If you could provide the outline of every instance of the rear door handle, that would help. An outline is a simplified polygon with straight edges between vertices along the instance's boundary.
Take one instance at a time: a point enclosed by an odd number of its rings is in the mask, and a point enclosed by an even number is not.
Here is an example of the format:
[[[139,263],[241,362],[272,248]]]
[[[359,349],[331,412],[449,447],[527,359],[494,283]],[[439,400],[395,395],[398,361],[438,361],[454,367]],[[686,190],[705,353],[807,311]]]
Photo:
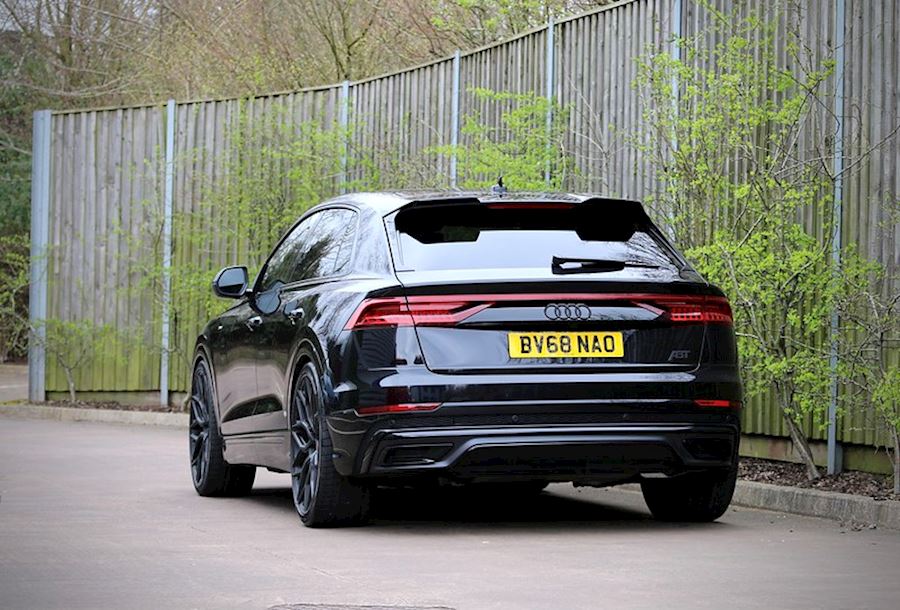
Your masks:
[[[262,325],[262,320],[261,316],[255,316],[245,320],[245,324],[250,331],[254,330]]]

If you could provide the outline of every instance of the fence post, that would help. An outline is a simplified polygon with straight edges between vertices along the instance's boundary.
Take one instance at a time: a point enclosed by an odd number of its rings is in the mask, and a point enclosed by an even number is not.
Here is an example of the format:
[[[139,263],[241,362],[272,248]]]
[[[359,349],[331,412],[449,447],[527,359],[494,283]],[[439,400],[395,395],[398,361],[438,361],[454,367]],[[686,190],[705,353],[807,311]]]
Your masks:
[[[683,5],[682,0],[673,0],[671,21],[672,39],[670,47],[670,55],[675,62],[681,62],[682,58],[681,45],[681,40],[683,36]],[[677,71],[673,70],[671,81],[672,99],[672,117],[677,121],[679,110],[680,92]],[[669,209],[668,214],[666,232],[670,238],[675,239],[675,209]],[[677,129],[673,129],[672,138],[672,144],[673,150],[678,151],[678,136]]]
[[[50,178],[51,126],[52,116],[50,110],[34,111],[33,118],[31,208],[29,311],[30,336],[28,352],[28,395],[30,401],[44,401],[46,396],[46,354],[45,347],[48,298]]]
[[[451,188],[457,188],[458,177],[457,160],[457,149],[459,141],[459,124],[460,90],[461,52],[458,48],[453,55],[452,74],[451,109],[450,143],[452,151],[450,161],[450,178]]]
[[[681,40],[683,35],[682,20],[682,15],[683,7],[682,0],[674,0],[672,14],[672,40],[670,52],[672,59],[676,62],[680,62],[682,58],[681,47]],[[679,95],[679,88],[677,76],[677,72],[673,70],[671,86],[674,105],[673,110],[677,118]],[[673,143],[677,148],[677,140]]]
[[[346,193],[347,172],[348,162],[348,143],[349,137],[347,132],[349,123],[349,80],[344,80],[341,85],[339,119],[339,127],[341,131],[341,155],[340,164],[339,187],[341,195]]]
[[[172,239],[172,226],[174,183],[174,152],[176,105],[175,101],[171,99],[166,104],[165,167],[163,211],[162,304],[161,337],[160,384],[160,404],[164,406],[169,404],[170,329],[171,289]]]
[[[554,88],[554,83],[555,43],[554,38],[555,24],[552,16],[548,23],[547,29],[546,48],[546,96],[548,103],[546,118],[546,130],[547,142],[546,149],[547,157],[545,171],[545,186],[549,188],[551,179],[551,152],[552,144],[551,140],[552,132]]]
[[[834,146],[833,172],[835,177],[834,182],[832,215],[833,227],[831,250],[832,260],[835,270],[839,272],[841,267],[843,191],[844,151],[844,123],[843,119],[844,105],[845,31],[845,0],[835,0],[835,27],[834,36],[836,53],[835,64],[835,91],[833,112],[836,124]],[[838,352],[837,345],[840,328],[839,314],[836,309],[832,311],[830,330],[830,354],[831,398],[828,410],[827,465],[828,475],[842,472],[842,449],[837,440],[837,414],[839,387],[837,370],[838,366]]]

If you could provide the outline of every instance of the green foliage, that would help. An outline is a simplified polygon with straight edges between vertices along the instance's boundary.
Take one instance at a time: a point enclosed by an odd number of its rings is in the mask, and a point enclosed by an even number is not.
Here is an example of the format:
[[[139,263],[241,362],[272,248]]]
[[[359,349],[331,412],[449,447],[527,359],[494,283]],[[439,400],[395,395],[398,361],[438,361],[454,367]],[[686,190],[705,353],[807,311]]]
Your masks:
[[[500,126],[492,127],[482,117],[482,113],[476,110],[464,117],[461,129],[461,144],[456,147],[444,146],[431,148],[427,153],[449,156],[456,153],[458,161],[458,186],[469,189],[485,189],[496,183],[497,177],[502,175],[507,186],[512,190],[531,191],[560,190],[572,170],[571,158],[565,154],[563,145],[569,110],[536,94],[516,94],[475,88],[472,92],[479,104],[500,113]],[[548,110],[552,110],[552,119],[548,129],[547,120]],[[545,181],[545,173],[550,170],[550,184]]]
[[[20,150],[8,149],[0,149],[0,236],[27,236],[29,231],[30,215],[31,157]]]
[[[714,227],[736,234],[746,229],[747,221],[760,211],[788,216],[810,205],[825,203],[825,187],[830,179],[818,163],[805,162],[797,143],[798,131],[816,128],[814,109],[824,95],[824,84],[831,75],[830,61],[811,66],[812,60],[798,55],[794,44],[786,44],[795,54],[789,59],[794,70],[783,69],[775,49],[778,36],[792,36],[791,32],[777,33],[778,14],[766,22],[754,15],[744,18],[723,15],[700,37],[713,34],[720,42],[708,49],[693,39],[680,41],[684,58],[680,62],[667,53],[650,54],[639,61],[637,85],[643,104],[643,118],[650,131],[633,143],[653,161],[665,180],[665,189],[660,198],[648,201],[666,212],[676,234],[688,247],[710,241]],[[823,134],[818,150],[826,150]]]
[[[86,319],[74,321],[55,319],[40,321],[36,330],[35,337],[42,337],[42,343],[48,358],[53,360],[65,374],[69,391],[70,401],[76,401],[76,387],[75,376],[77,372],[98,357],[102,348],[110,343],[117,335],[116,329],[108,324],[101,325]]]
[[[477,91],[475,95],[483,108],[502,109],[501,127],[493,130],[483,126],[477,113],[463,117],[463,146],[430,149],[416,158],[401,158],[398,151],[353,145],[353,137],[367,117],[351,117],[347,128],[313,121],[297,124],[287,111],[276,106],[261,112],[247,99],[221,135],[225,143],[215,155],[203,148],[182,151],[175,160],[175,172],[190,184],[184,191],[192,200],[177,201],[173,222],[173,262],[171,270],[172,369],[178,376],[189,371],[195,340],[205,322],[231,305],[213,295],[209,284],[216,271],[227,265],[246,264],[253,278],[276,242],[307,209],[341,192],[445,186],[446,179],[435,167],[435,157],[440,157],[444,167],[451,152],[457,152],[462,186],[481,189],[494,184],[501,172],[512,190],[545,190],[544,172],[549,166],[553,180],[550,187],[559,189],[571,163],[561,150],[566,111],[556,106],[549,133],[546,122],[548,102],[539,96]],[[164,276],[162,264],[162,206],[157,196],[144,202],[142,231],[114,227],[109,239],[121,244],[115,248],[123,254],[122,267],[139,280],[118,297],[134,301],[151,299],[154,319],[135,321],[131,330],[121,329],[116,349],[160,350],[162,346],[149,344],[158,339]],[[151,180],[154,174],[135,166],[132,181]],[[172,387],[181,387],[186,380],[175,379]],[[158,167],[162,160],[154,159],[147,168]]]
[[[896,363],[889,363],[882,369],[872,385],[872,403],[876,408],[878,412],[884,419],[887,426],[894,431],[894,435],[900,435],[900,366]]]
[[[751,396],[767,392],[774,387],[785,415],[798,422],[805,414],[813,414],[815,421],[824,421],[823,414],[829,403],[830,381],[827,348],[822,339],[828,328],[838,286],[824,269],[828,260],[828,253],[817,239],[795,223],[785,223],[782,227],[761,221],[752,232],[740,238],[725,232],[717,232],[712,243],[690,249],[688,255],[708,279],[725,290],[732,301],[747,392]]]
[[[356,127],[353,120],[345,130],[336,124],[324,125],[314,121],[298,124],[282,108],[259,113],[248,100],[223,135],[227,145],[215,156],[202,149],[186,151],[176,159],[176,171],[195,180],[194,202],[173,214],[172,312],[174,339],[171,351],[174,370],[189,372],[196,337],[205,322],[231,305],[215,297],[210,289],[211,278],[221,267],[240,264],[248,266],[252,280],[272,248],[300,216],[311,207],[340,193],[343,175],[343,188],[349,192],[379,188],[381,174],[373,159],[375,151],[351,148],[350,135]],[[157,298],[156,311],[160,312],[163,276],[160,235],[162,220],[157,201],[147,201],[148,226],[127,251],[143,253],[139,260],[129,262],[140,267],[142,280],[133,296],[149,294]],[[217,179],[207,182],[208,171],[213,171]],[[346,150],[347,163],[341,165]]]
[[[0,236],[0,363],[12,358],[21,358],[25,356],[27,348],[28,322],[29,254],[29,241],[27,236],[19,235]]]
[[[28,111],[32,102],[21,87],[5,86],[0,89],[0,221],[0,312],[0,363],[12,358],[25,358],[28,345],[28,251],[31,202],[31,155],[27,152],[31,147]],[[0,45],[0,81],[6,81],[16,64],[15,58]]]
[[[441,185],[442,177],[435,170],[434,157],[446,158],[455,151],[448,146],[426,150],[421,158],[401,159],[396,151],[353,147],[351,135],[367,117],[352,117],[346,130],[335,124],[294,123],[291,116],[278,109],[256,112],[249,101],[223,135],[227,144],[215,158],[202,149],[184,152],[176,161],[176,172],[201,180],[211,171],[217,179],[193,188],[196,200],[173,217],[172,315],[174,323],[173,369],[188,371],[196,336],[204,323],[231,304],[213,296],[209,286],[213,274],[225,265],[247,264],[252,278],[279,239],[308,208],[338,194],[342,189],[348,192]],[[462,138],[465,144],[456,148],[461,186],[482,189],[495,183],[498,174],[503,173],[510,188],[518,190],[545,190],[544,171],[549,167],[552,173],[551,188],[559,189],[570,165],[562,151],[562,139],[566,116],[564,108],[554,108],[554,120],[548,133],[546,122],[548,102],[539,96],[476,91],[475,96],[484,106],[495,105],[503,110],[499,129],[487,129],[476,112],[463,118]],[[141,253],[138,261],[131,259],[127,264],[139,266],[141,281],[132,297],[162,294],[161,218],[158,201],[147,201],[148,226],[126,249],[131,253]],[[346,166],[341,165],[346,150]]]
[[[708,49],[683,40],[684,61],[677,61],[667,54],[654,54],[641,61],[638,81],[651,134],[637,145],[653,160],[666,188],[655,202],[658,211],[663,211],[701,273],[725,290],[733,304],[747,395],[769,394],[781,408],[786,424],[811,477],[818,476],[802,427],[808,417],[822,426],[831,393],[827,335],[831,313],[845,287],[845,276],[832,264],[830,223],[832,179],[816,158],[797,146],[798,134],[816,129],[817,112],[831,63],[816,64],[799,53],[800,47],[788,31],[791,71],[784,68],[776,52],[777,15],[767,22],[752,14],[747,18],[723,17],[717,22],[715,39],[721,41]]]
[[[16,73],[23,70],[33,71],[37,62],[21,49],[8,48],[0,36],[0,82],[5,83],[0,89],[0,236],[13,235],[27,235],[29,230],[30,206],[31,140],[31,110],[43,99],[15,82]]]
[[[846,278],[846,290],[840,295],[837,303],[841,321],[840,352],[844,364],[841,379],[845,387],[844,400],[848,408],[875,415],[875,424],[887,434],[889,451],[893,454],[894,468],[894,492],[900,495],[900,354],[897,349],[900,345],[900,293],[894,287],[900,285],[900,278],[887,276],[883,267],[863,260],[851,252],[845,258],[842,272]]]
[[[28,272],[31,170],[29,111],[34,100],[22,87],[4,84],[0,91],[0,363],[12,358],[24,358],[27,350],[28,289],[29,276]],[[16,56],[0,44],[0,81],[6,83],[18,65],[30,65],[32,61]]]

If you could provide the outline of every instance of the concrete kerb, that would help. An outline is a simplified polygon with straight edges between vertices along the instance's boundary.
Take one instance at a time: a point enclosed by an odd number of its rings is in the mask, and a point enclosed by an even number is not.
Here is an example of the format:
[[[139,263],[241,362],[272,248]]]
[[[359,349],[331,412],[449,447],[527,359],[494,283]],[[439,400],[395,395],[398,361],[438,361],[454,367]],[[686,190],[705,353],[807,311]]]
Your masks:
[[[23,404],[0,404],[0,416],[19,417],[33,419],[45,419],[63,421],[79,421],[172,427],[181,427],[186,428],[188,424],[188,415],[184,413],[150,412],[121,410],[81,408],[46,406]]]
[[[845,523],[860,526],[874,526],[900,530],[900,502],[875,500],[869,497],[739,480],[732,504],[744,507],[768,510],[836,520]],[[23,404],[0,404],[0,416],[67,421],[79,421],[187,428],[189,416],[185,413],[170,413],[60,407]],[[627,485],[622,487],[639,492],[639,485]]]
[[[844,523],[865,526],[885,527],[900,530],[900,502],[885,500],[876,500],[870,497],[811,489],[798,488],[748,481],[739,481],[735,492],[733,503],[741,506],[833,519]]]
[[[731,505],[835,520],[849,525],[882,527],[900,530],[900,502],[875,500],[871,497],[739,480],[732,501]],[[640,493],[640,486],[636,484],[626,484],[618,488]]]

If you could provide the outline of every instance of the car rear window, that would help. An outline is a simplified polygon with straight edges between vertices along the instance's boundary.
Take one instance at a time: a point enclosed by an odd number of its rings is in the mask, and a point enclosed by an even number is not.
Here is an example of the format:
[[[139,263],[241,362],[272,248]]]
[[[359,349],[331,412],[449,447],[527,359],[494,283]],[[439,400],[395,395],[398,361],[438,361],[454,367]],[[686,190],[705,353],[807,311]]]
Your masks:
[[[632,266],[643,266],[676,270],[675,263],[651,231],[650,221],[637,204],[605,204],[495,204],[473,203],[414,206],[400,211],[395,218],[399,251],[393,253],[397,271],[426,271],[430,270],[520,268],[551,270],[554,258],[617,261]]]

